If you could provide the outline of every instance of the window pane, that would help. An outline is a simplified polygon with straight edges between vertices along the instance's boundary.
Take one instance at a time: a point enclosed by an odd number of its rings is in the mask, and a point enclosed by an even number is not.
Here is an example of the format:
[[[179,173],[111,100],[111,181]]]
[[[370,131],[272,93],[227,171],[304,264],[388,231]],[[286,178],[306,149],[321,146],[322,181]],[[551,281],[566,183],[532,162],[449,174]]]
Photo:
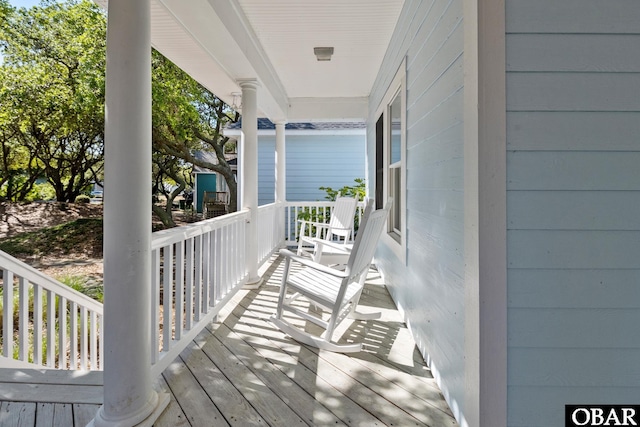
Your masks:
[[[390,160],[390,164],[392,164],[400,161],[402,153],[401,152],[401,93],[398,93],[395,97],[390,106],[391,134]]]
[[[401,167],[390,168],[391,183],[390,187],[391,197],[393,197],[393,202],[391,215],[391,226],[392,230],[398,234],[402,233],[401,232],[401,200],[402,196],[401,185]]]

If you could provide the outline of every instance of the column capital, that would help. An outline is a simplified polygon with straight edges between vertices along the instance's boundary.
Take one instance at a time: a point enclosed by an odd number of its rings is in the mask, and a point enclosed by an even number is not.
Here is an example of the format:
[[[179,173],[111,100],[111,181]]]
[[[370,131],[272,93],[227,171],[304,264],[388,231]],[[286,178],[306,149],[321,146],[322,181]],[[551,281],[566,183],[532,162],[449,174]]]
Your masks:
[[[244,90],[245,89],[256,89],[260,87],[261,86],[257,79],[253,78],[247,79],[239,79],[236,81],[239,86]]]

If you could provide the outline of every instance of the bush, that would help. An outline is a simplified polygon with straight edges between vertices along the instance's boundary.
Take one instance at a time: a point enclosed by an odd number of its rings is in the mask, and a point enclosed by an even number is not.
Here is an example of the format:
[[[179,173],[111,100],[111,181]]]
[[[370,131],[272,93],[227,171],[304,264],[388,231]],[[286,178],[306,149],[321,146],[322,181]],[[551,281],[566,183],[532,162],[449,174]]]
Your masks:
[[[344,186],[341,188],[336,190],[330,187],[319,187],[319,189],[324,191],[328,194],[324,198],[328,200],[335,201],[338,194],[344,197],[355,197],[359,201],[363,201],[366,195],[366,183],[364,179],[360,178],[355,178],[355,185],[349,186]]]
[[[80,195],[76,197],[75,202],[76,203],[86,203],[86,204],[90,203],[90,197],[86,195]]]

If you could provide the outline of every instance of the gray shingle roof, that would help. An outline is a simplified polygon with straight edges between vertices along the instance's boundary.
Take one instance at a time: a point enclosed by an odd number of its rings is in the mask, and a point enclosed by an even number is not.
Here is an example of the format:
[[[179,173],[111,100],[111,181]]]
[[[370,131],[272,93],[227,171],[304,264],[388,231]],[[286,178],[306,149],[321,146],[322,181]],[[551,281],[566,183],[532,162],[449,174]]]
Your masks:
[[[366,125],[364,122],[301,122],[299,123],[287,123],[285,126],[285,130],[326,130],[349,129],[365,129]],[[258,130],[275,130],[275,124],[266,118],[258,118]],[[236,123],[232,123],[226,126],[227,129],[241,129],[242,124],[241,119]]]

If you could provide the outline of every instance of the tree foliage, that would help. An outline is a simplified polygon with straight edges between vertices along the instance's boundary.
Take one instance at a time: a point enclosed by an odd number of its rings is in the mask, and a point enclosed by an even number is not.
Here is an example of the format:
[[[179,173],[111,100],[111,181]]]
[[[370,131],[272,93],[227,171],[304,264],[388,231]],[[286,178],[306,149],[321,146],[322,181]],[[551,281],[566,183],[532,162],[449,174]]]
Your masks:
[[[12,9],[7,0],[0,0],[0,52],[4,56],[0,66],[0,195],[10,200],[19,201],[33,196],[39,181],[45,179],[55,190],[55,198],[60,201],[72,201],[95,181],[101,179],[104,157],[104,115],[106,44],[106,21],[104,12],[90,0],[68,0],[64,3],[48,0],[33,8]],[[237,188],[231,168],[225,158],[225,146],[229,139],[221,134],[224,124],[240,119],[227,105],[160,54],[154,50],[152,55],[153,137],[153,188],[167,197],[167,207],[152,207],[166,225],[173,225],[171,207],[173,200],[182,190],[191,186],[191,169],[194,164],[221,173],[230,188],[231,211],[236,210]],[[205,162],[195,154],[199,151],[214,151],[218,159],[217,163]],[[169,191],[167,183],[174,184]]]
[[[3,18],[0,22],[0,45],[4,58],[0,73],[0,136],[6,145],[19,145],[25,151],[23,155],[12,158],[3,153],[3,161],[11,165],[4,169],[2,179],[9,183],[17,176],[27,176],[17,188],[10,184],[4,193],[15,201],[25,197],[28,189],[39,178],[45,178],[54,189],[57,201],[73,201],[102,172],[104,129],[104,80],[106,25],[104,13],[90,1],[68,1],[64,4],[45,0],[40,6],[18,10],[2,7]]]

